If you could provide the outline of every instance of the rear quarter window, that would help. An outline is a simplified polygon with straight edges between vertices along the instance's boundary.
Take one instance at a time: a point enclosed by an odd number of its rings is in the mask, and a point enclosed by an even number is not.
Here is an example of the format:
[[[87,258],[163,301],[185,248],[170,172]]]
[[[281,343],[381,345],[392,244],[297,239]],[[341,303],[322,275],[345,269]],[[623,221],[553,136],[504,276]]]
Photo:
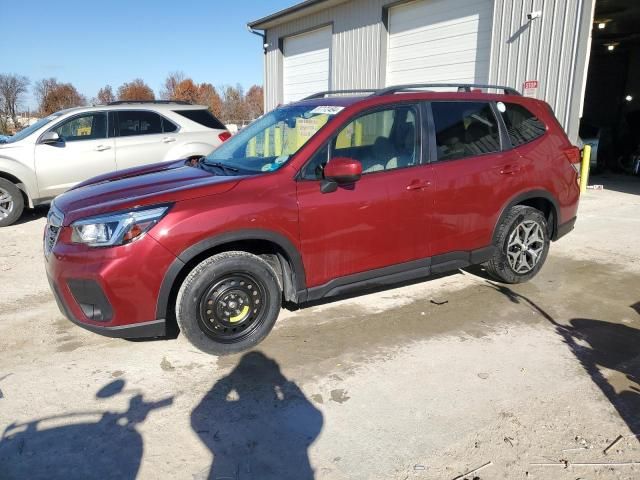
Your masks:
[[[205,127],[213,129],[226,130],[226,128],[221,121],[216,118],[212,113],[205,109],[195,109],[191,110],[175,110],[174,113],[180,115]]]
[[[524,107],[517,104],[500,102],[497,109],[500,111],[508,132],[509,137],[513,146],[516,147],[532,141],[544,135],[546,128],[545,124],[537,118],[534,114]]]

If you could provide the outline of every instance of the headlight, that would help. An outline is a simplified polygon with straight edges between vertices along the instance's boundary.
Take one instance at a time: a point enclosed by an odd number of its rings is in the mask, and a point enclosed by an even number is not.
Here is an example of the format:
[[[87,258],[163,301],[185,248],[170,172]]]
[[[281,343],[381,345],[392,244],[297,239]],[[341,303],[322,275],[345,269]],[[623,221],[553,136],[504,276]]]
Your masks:
[[[168,211],[169,206],[163,206],[146,209],[137,210],[88,218],[76,221],[72,225],[72,242],[85,244],[91,247],[103,247],[121,245],[131,242],[141,236],[153,227]]]

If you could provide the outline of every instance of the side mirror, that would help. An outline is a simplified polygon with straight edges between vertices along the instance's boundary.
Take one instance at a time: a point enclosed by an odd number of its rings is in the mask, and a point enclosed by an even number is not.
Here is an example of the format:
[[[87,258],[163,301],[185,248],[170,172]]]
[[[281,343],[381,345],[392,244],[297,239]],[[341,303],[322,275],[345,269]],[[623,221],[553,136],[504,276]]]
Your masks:
[[[40,143],[45,144],[51,145],[52,144],[56,144],[61,142],[61,140],[58,134],[54,131],[48,131],[42,135],[41,140],[40,138]]]
[[[362,164],[357,160],[344,157],[337,157],[330,160],[324,169],[324,179],[340,184],[350,184],[360,180],[362,173]]]

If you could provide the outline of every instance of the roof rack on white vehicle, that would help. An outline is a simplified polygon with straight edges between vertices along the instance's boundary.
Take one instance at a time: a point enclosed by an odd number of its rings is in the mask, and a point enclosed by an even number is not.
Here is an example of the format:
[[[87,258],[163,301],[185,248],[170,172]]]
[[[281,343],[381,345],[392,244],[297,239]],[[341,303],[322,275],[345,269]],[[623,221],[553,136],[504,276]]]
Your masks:
[[[111,106],[113,105],[134,104],[170,104],[187,105],[191,105],[191,103],[186,101],[174,100],[121,100],[117,101],[113,101],[106,104]]]

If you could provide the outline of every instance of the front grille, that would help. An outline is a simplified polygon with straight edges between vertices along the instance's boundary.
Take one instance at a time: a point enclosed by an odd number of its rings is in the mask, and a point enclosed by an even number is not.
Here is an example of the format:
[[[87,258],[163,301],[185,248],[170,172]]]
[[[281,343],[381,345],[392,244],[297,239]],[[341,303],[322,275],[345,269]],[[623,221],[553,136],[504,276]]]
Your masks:
[[[48,215],[44,235],[44,252],[45,258],[48,258],[56,243],[62,227],[63,215],[52,205]]]

